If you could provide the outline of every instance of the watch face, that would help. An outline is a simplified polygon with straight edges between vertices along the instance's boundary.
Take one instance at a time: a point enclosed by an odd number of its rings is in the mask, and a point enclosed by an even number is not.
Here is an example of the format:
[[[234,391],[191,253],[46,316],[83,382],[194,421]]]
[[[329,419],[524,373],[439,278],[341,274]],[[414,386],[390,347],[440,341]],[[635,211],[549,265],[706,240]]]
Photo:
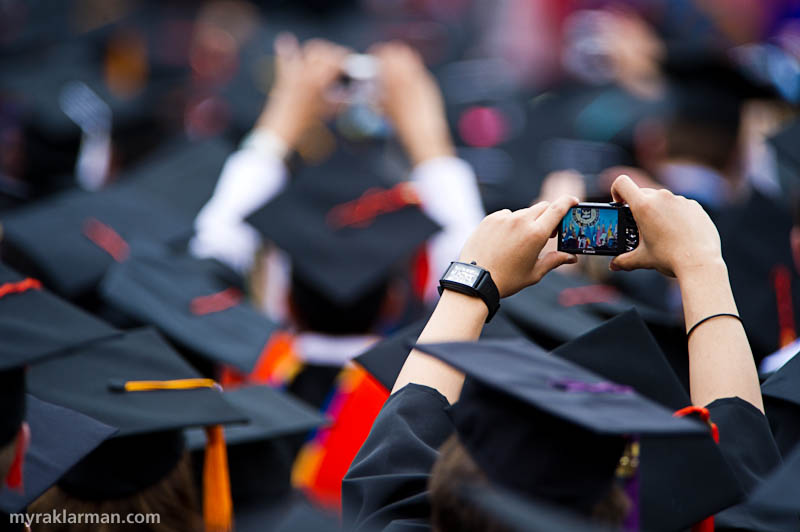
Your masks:
[[[456,282],[474,287],[481,272],[480,268],[466,264],[454,263],[447,272],[445,276],[445,280]]]

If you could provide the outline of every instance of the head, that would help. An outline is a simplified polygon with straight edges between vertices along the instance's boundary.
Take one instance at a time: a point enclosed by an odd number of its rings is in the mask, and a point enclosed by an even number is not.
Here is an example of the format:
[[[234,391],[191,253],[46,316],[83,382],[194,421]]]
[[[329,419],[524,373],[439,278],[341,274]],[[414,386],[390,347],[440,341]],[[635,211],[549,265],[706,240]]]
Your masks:
[[[432,526],[435,532],[469,532],[473,531],[502,532],[508,529],[491,516],[487,515],[474,505],[465,503],[459,491],[465,486],[488,486],[490,482],[487,476],[475,462],[455,433],[443,443],[440,449],[439,457],[434,465],[428,486],[430,493]],[[594,521],[615,526],[621,525],[631,507],[631,502],[620,486],[615,482],[611,481],[601,498],[584,513]]]
[[[393,313],[397,308],[402,306],[395,283],[388,278],[362,293],[359,297],[344,305],[331,298],[298,275],[293,273],[291,279],[291,286],[289,296],[289,309],[295,325],[302,330],[334,335],[356,335],[372,333],[380,321]]]
[[[184,452],[176,465],[161,480],[135,493],[118,498],[111,498],[103,500],[82,498],[71,493],[69,489],[58,485],[52,487],[33,503],[29,508],[30,513],[48,513],[54,511],[86,515],[103,514],[118,514],[124,517],[130,514],[158,515],[157,523],[124,525],[126,530],[142,532],[177,532],[187,530],[203,530],[203,524],[188,452]],[[36,529],[46,532],[111,532],[120,528],[120,525],[110,524],[106,525],[93,523],[78,525],[74,524],[51,524],[39,525]]]

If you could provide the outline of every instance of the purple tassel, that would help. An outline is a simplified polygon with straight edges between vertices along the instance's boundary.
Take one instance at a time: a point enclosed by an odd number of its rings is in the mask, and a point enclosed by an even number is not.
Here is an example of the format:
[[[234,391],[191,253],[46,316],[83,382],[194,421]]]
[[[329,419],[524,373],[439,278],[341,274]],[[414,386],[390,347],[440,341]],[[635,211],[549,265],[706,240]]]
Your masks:
[[[550,385],[555,388],[570,392],[602,393],[619,394],[629,394],[633,392],[632,387],[617,384],[609,381],[590,382],[568,379],[550,381]]]
[[[625,491],[632,504],[631,509],[623,523],[623,530],[627,532],[634,532],[639,530],[640,524],[639,493],[639,472],[637,467],[637,471],[627,481],[625,487]]]

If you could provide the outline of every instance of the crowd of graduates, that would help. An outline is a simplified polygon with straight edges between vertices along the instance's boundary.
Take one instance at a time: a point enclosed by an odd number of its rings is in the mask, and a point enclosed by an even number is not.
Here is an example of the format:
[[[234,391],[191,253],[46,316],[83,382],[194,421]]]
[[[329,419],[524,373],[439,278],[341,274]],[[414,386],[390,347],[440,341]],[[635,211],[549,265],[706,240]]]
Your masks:
[[[7,1],[0,7],[0,530],[85,531],[505,530],[800,531],[800,270],[800,6],[797,2],[513,0],[506,2],[341,0]],[[580,202],[627,203],[639,229],[639,247],[617,257],[571,255],[557,249],[558,230],[571,249],[614,248],[621,232],[615,220],[603,218],[592,231],[575,225],[569,210]],[[439,284],[452,261],[488,271],[501,306]]]

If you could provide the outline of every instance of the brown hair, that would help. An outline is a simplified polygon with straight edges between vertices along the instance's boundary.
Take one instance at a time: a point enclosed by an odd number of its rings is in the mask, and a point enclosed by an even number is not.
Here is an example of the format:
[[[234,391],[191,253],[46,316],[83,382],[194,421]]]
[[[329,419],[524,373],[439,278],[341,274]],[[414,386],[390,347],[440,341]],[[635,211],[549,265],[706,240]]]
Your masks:
[[[134,532],[186,532],[203,530],[203,523],[194,481],[189,454],[185,452],[175,468],[161,481],[131,496],[122,499],[98,501],[87,501],[76,498],[57,486],[52,487],[29,507],[29,513],[49,513],[54,510],[59,513],[64,511],[68,514],[118,514],[124,521],[128,514],[158,514],[160,522],[153,524],[124,524],[124,530]],[[119,524],[65,524],[41,524],[36,527],[36,531],[55,532],[112,532],[121,528]]]
[[[434,532],[482,532],[504,532],[509,529],[473,505],[465,504],[458,490],[467,484],[476,485],[489,485],[488,478],[471,457],[456,435],[452,434],[440,447],[440,454],[433,467],[428,485],[431,504],[431,521]],[[631,508],[631,502],[620,486],[613,482],[608,493],[592,507],[590,518],[594,521],[617,526],[621,524]]]

